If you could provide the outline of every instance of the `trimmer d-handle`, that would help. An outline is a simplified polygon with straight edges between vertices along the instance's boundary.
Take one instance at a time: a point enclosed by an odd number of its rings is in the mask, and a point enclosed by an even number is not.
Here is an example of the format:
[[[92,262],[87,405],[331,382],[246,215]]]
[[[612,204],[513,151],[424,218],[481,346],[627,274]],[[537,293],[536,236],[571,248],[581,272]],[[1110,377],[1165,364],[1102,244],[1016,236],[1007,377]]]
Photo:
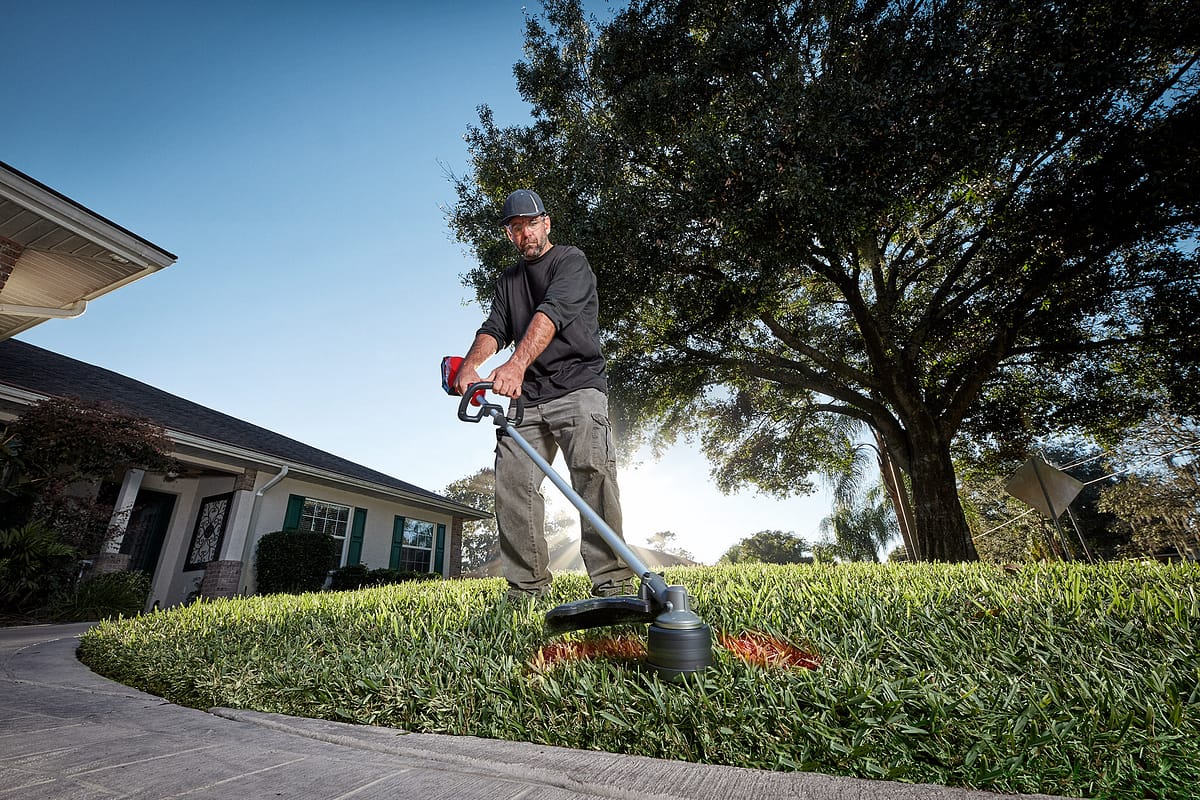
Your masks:
[[[501,405],[487,401],[485,392],[493,387],[493,382],[485,381],[472,384],[460,400],[458,412],[459,419],[466,422],[478,422],[486,416],[492,417],[498,426],[505,427],[509,424],[519,424],[523,421],[524,402],[522,397],[517,397],[507,410]],[[472,404],[478,406],[478,412],[471,413],[469,409]]]

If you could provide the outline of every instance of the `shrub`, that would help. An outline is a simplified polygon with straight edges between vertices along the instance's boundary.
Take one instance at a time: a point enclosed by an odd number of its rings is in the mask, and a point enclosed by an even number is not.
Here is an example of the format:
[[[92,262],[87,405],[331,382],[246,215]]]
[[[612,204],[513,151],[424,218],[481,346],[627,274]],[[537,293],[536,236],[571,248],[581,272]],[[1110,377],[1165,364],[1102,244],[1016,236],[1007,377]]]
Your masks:
[[[605,649],[627,633],[599,627],[548,639],[544,615],[551,605],[586,597],[591,585],[584,574],[558,574],[547,598],[531,604],[508,604],[502,579],[421,582],[344,594],[275,595],[188,606],[94,628],[81,639],[80,660],[98,672],[197,709],[224,706],[393,727],[407,731],[485,737],[707,763],[966,787],[1010,794],[1031,793],[1131,800],[1194,800],[1200,779],[1200,649],[1200,564],[1035,564],[1012,569],[980,564],[785,566],[757,564],[665,570],[667,582],[687,585],[696,611],[713,629],[715,664],[702,674],[667,685],[627,650]],[[725,643],[746,633],[765,634],[819,657],[818,669],[763,666]]]
[[[23,613],[38,608],[56,591],[70,584],[77,558],[74,548],[60,541],[53,531],[40,522],[32,522],[22,526],[0,531],[0,609],[5,613]]]
[[[59,622],[87,621],[136,616],[144,611],[151,587],[151,577],[145,572],[136,571],[101,574],[83,581],[75,589],[60,593],[51,602],[48,610],[50,617]]]
[[[298,593],[321,590],[330,569],[334,567],[339,554],[339,543],[327,534],[309,531],[280,531],[263,535],[256,548],[256,575],[259,594],[284,593]]]
[[[373,569],[369,574],[370,586],[376,586],[401,583],[411,581],[420,581],[440,579],[441,575],[436,573],[387,569]]]
[[[330,590],[337,591],[351,590],[414,581],[437,579],[442,577],[436,573],[385,569],[387,568],[370,569],[364,564],[344,566],[331,572]]]
[[[333,570],[331,576],[330,590],[335,591],[355,590],[370,585],[369,580],[370,569],[364,564],[350,565]]]

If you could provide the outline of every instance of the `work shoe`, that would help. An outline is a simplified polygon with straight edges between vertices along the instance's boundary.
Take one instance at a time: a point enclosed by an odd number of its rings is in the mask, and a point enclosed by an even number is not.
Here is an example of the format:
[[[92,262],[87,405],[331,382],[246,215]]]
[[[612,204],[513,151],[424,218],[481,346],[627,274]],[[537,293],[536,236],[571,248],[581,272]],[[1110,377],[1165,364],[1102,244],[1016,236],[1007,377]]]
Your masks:
[[[505,596],[505,601],[513,603],[520,603],[533,602],[537,600],[545,598],[549,593],[549,586],[534,590],[524,590],[513,587],[509,588]]]
[[[608,581],[602,584],[592,585],[591,596],[600,598],[622,596],[637,596],[637,585],[634,577],[629,577],[622,580],[616,581]]]

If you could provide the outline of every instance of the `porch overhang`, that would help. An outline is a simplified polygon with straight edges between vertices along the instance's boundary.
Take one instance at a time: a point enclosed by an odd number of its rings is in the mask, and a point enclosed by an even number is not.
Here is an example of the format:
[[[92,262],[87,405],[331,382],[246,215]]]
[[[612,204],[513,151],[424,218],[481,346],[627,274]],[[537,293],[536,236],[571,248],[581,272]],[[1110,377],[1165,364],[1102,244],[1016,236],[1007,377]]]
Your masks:
[[[174,263],[177,257],[0,161],[0,342],[50,319],[80,316],[90,301]]]

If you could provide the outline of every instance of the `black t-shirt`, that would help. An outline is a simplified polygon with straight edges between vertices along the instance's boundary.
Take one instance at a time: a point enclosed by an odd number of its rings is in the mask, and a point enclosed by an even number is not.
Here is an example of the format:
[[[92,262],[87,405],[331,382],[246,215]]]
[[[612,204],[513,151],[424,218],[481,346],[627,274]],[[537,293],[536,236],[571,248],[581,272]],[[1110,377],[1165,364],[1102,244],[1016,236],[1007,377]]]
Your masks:
[[[534,405],[561,397],[578,389],[591,387],[607,392],[605,361],[601,351],[598,329],[598,301],[595,276],[583,252],[570,245],[555,245],[539,258],[531,261],[520,260],[502,274],[498,281],[490,315],[478,332],[491,335],[502,349],[523,338],[535,312],[542,311],[556,327],[555,335],[544,351],[527,369],[521,391],[527,404]]]

